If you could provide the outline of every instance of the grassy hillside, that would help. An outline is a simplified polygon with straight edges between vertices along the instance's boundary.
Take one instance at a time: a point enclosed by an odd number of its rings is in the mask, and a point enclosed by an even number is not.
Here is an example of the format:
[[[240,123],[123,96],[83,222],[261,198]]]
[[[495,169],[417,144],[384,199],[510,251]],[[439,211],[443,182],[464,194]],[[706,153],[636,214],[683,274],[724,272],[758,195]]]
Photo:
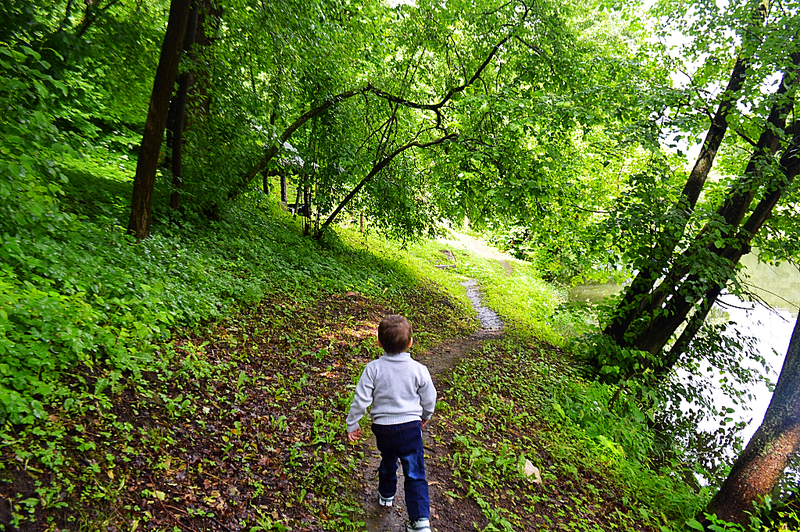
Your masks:
[[[401,245],[343,228],[320,244],[300,236],[299,225],[257,190],[226,206],[215,221],[185,216],[175,220],[160,206],[152,239],[133,242],[123,231],[132,169],[125,160],[81,159],[64,155],[49,174],[23,177],[7,211],[25,213],[2,221],[3,243],[0,267],[0,419],[0,527],[5,530],[362,530],[364,512],[355,483],[365,449],[344,444],[343,422],[361,366],[380,353],[373,339],[379,318],[389,312],[408,315],[415,327],[416,353],[430,353],[453,340],[469,336],[478,326],[460,283],[468,277],[480,281],[486,300],[509,324],[505,338],[484,342],[480,352],[460,362],[444,379],[436,432],[448,451],[440,460],[453,474],[452,497],[476,508],[483,520],[456,525],[489,530],[668,530],[679,527],[704,500],[685,488],[665,457],[641,410],[621,399],[608,406],[614,391],[586,379],[585,369],[562,348],[572,325],[569,316],[553,314],[561,298],[528,264],[512,260],[510,271],[466,237]],[[543,484],[530,483],[520,471],[527,459],[540,469]],[[434,267],[448,261],[440,250],[449,249],[457,259],[454,270]]]

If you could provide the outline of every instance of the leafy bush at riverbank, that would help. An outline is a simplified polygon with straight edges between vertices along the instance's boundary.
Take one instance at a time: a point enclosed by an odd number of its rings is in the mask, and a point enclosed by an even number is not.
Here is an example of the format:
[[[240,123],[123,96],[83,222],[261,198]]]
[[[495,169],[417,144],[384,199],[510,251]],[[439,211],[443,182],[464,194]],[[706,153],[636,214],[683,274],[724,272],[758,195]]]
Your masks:
[[[643,415],[630,415],[639,409],[624,400],[610,407],[612,392],[607,386],[584,380],[579,372],[569,366],[570,357],[557,347],[511,334],[503,340],[491,342],[476,356],[462,362],[454,371],[447,396],[440,408],[446,433],[454,450],[451,461],[459,496],[476,500],[492,526],[486,530],[665,530],[676,529],[699,508],[703,500],[667,467],[655,466],[653,458],[659,449]],[[521,473],[526,460],[538,469],[538,476],[527,478]]]

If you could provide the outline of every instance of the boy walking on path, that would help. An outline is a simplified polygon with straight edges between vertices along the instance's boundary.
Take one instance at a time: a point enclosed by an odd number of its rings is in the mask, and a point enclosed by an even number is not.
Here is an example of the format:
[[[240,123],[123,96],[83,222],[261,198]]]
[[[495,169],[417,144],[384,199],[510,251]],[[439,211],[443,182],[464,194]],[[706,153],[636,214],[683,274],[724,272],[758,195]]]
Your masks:
[[[422,430],[434,412],[436,400],[436,392],[428,370],[425,366],[413,360],[407,351],[412,345],[411,325],[406,318],[398,315],[389,315],[382,320],[378,329],[378,342],[385,352],[383,356],[367,364],[360,377],[346,423],[349,441],[355,442],[363,435],[359,423],[371,403],[372,428],[382,460],[379,469],[379,505],[388,507],[392,506],[396,490],[398,458],[403,467],[406,504],[410,520],[405,527],[410,532],[430,532],[430,500],[425,471]]]

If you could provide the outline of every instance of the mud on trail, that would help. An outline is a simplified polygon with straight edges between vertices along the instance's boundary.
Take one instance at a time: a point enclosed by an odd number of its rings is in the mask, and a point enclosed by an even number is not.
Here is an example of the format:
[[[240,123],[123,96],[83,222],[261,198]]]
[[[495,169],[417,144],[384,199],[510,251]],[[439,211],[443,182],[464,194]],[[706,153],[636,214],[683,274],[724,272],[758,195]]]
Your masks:
[[[426,474],[430,489],[432,530],[440,532],[460,532],[486,526],[488,522],[477,505],[469,499],[452,497],[447,494],[456,492],[457,488],[452,479],[449,445],[437,437],[437,417],[435,413],[430,423],[423,429],[423,435],[426,463]],[[414,358],[428,367],[438,393],[438,401],[447,396],[446,376],[454,369],[459,360],[463,359],[480,350],[485,341],[502,337],[503,323],[495,312],[482,305],[479,288],[476,281],[470,280],[462,283],[467,290],[467,296],[477,313],[481,328],[469,337],[450,339],[423,353],[411,353]],[[393,506],[389,508],[381,507],[377,500],[378,469],[380,462],[380,454],[376,447],[374,436],[370,434],[364,441],[364,460],[362,466],[361,489],[367,532],[389,532],[404,531],[407,518],[402,468],[398,468],[398,487]]]

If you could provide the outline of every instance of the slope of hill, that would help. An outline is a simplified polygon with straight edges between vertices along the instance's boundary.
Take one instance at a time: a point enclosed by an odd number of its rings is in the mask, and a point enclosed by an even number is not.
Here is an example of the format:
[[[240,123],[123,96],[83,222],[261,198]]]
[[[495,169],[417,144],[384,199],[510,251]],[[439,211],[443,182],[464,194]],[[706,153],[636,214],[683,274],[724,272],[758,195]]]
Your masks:
[[[402,246],[345,228],[320,245],[299,235],[298,225],[273,200],[256,191],[227,206],[216,222],[198,218],[172,223],[164,211],[151,239],[136,243],[123,234],[128,170],[119,160],[104,164],[64,157],[59,168],[68,179],[63,196],[54,195],[41,217],[17,224],[15,234],[5,236],[2,271],[2,430],[0,434],[0,524],[4,530],[376,530],[399,526],[401,513],[379,513],[373,495],[374,450],[369,441],[355,446],[344,443],[343,422],[362,365],[380,354],[374,339],[377,322],[385,313],[405,313],[415,326],[415,355],[433,368],[440,394],[436,418],[427,432],[435,530],[664,530],[692,515],[704,499],[690,492],[658,457],[661,450],[642,413],[623,399],[609,406],[614,390],[586,379],[580,362],[563,349],[575,317],[555,313],[560,293],[542,281],[528,263],[491,255],[470,236]],[[496,310],[507,324],[503,334],[482,334],[461,282],[475,278],[487,306]]]

